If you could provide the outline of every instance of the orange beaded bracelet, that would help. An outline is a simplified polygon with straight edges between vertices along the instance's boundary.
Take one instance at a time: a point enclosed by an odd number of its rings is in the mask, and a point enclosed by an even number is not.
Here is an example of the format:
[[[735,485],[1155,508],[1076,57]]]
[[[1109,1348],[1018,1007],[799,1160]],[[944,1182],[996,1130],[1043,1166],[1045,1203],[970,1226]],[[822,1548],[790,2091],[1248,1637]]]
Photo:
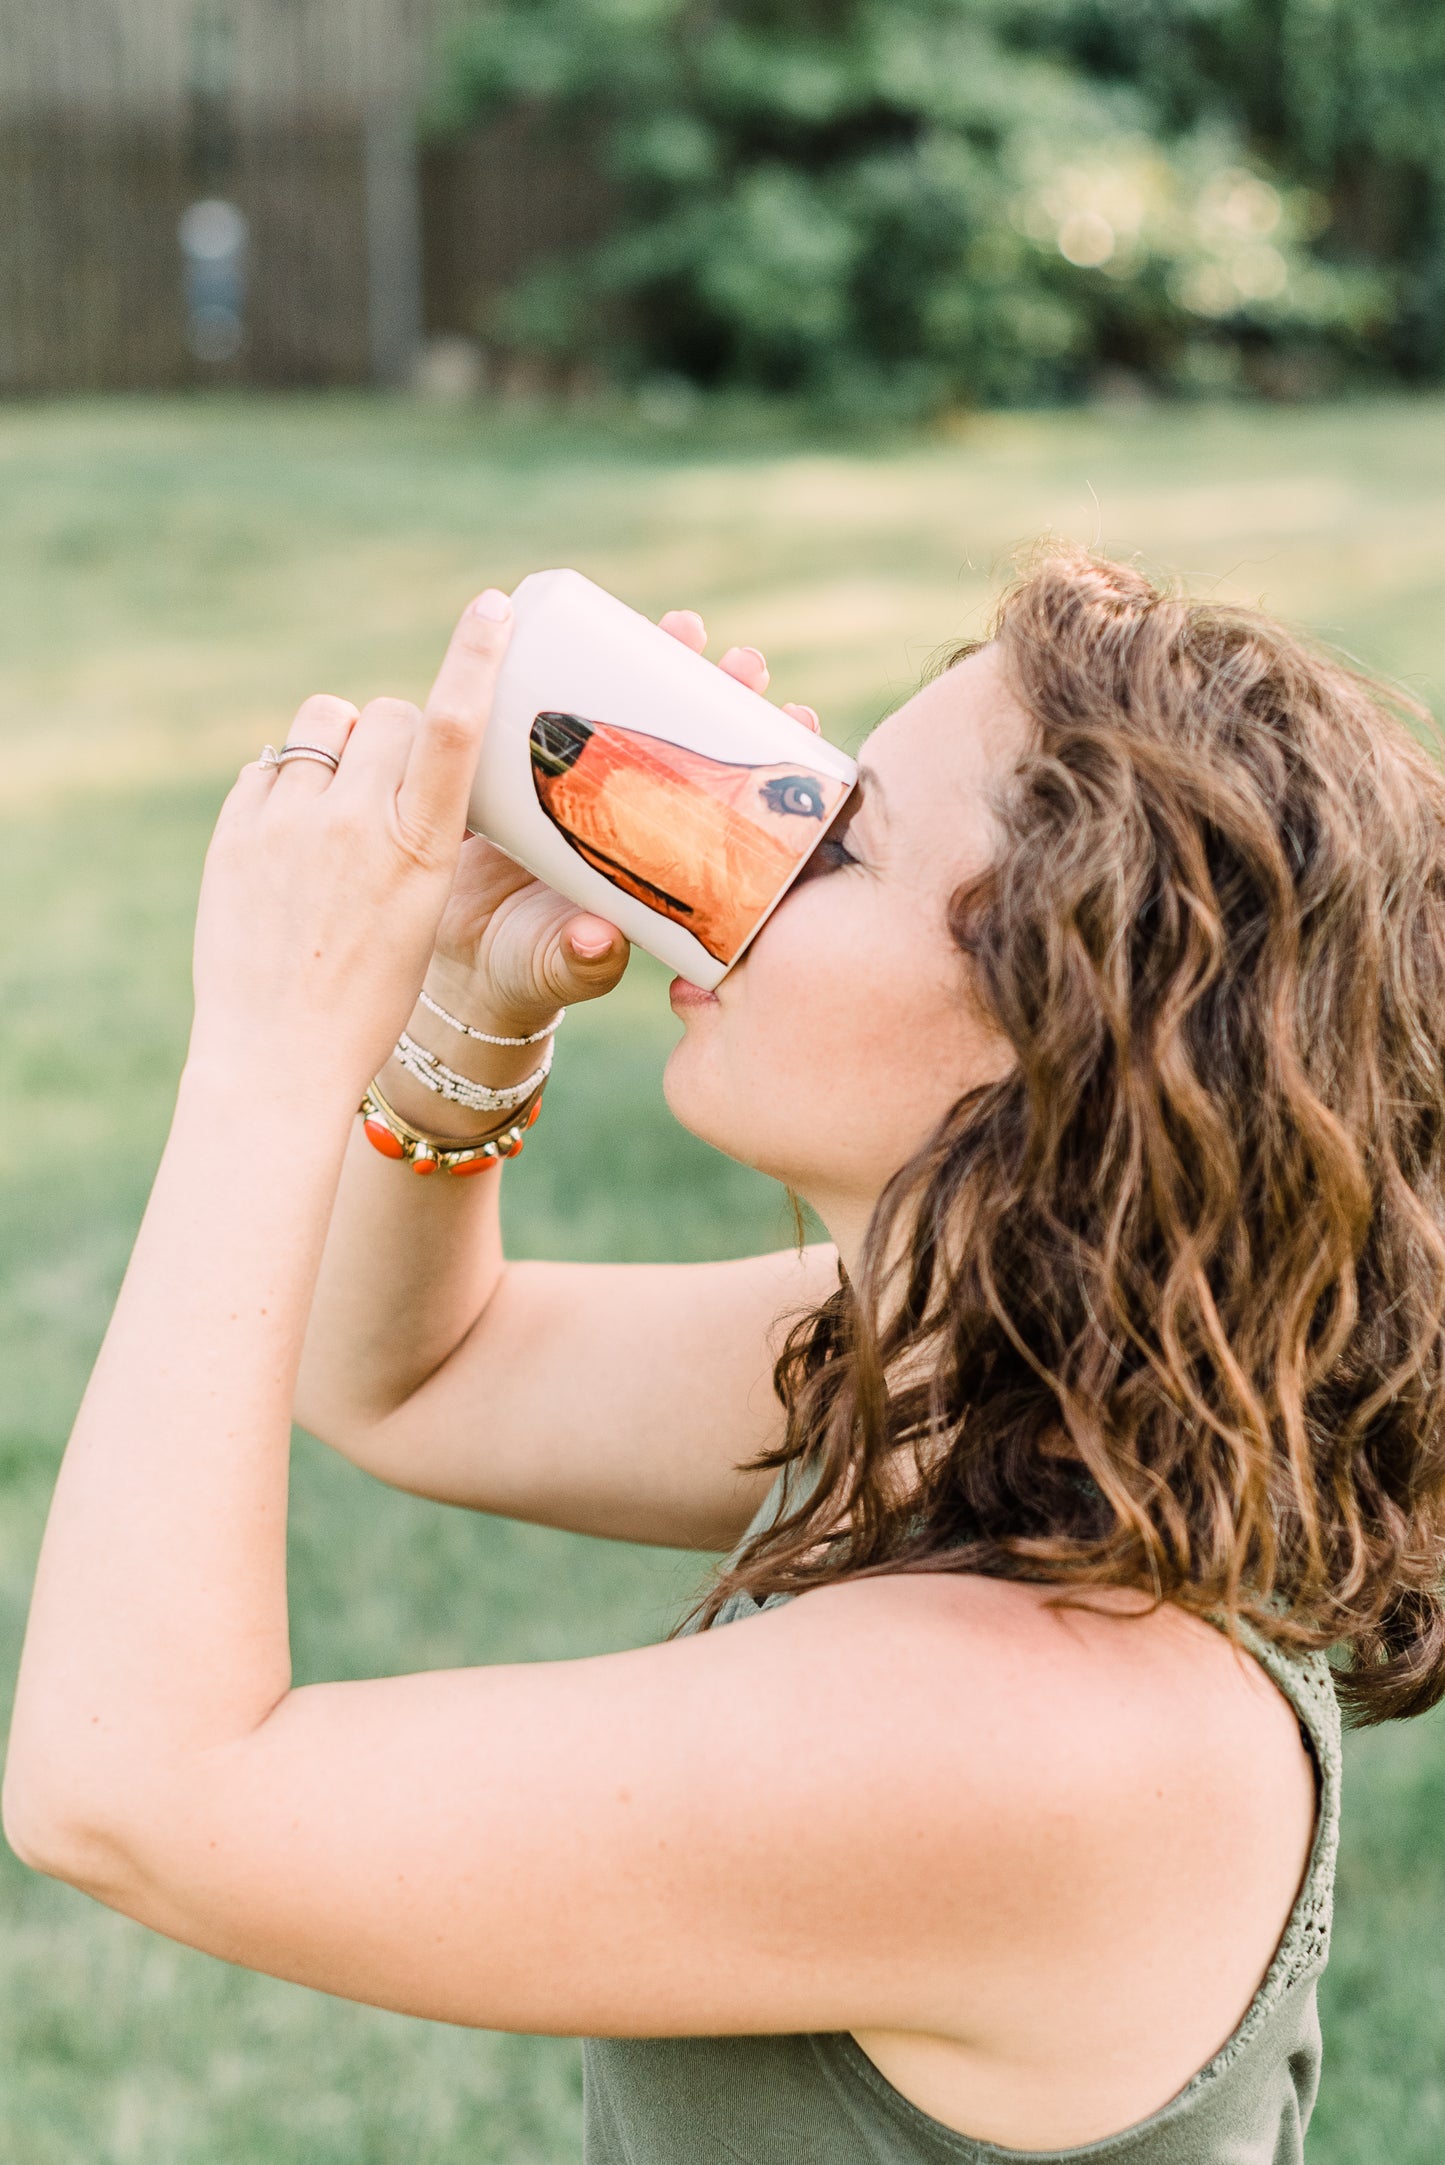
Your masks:
[[[540,1088],[529,1109],[502,1132],[479,1142],[447,1144],[422,1132],[406,1122],[372,1082],[359,1107],[367,1140],[382,1156],[408,1164],[417,1175],[429,1175],[440,1169],[457,1178],[477,1174],[522,1151],[525,1131],[535,1123],[541,1108]]]

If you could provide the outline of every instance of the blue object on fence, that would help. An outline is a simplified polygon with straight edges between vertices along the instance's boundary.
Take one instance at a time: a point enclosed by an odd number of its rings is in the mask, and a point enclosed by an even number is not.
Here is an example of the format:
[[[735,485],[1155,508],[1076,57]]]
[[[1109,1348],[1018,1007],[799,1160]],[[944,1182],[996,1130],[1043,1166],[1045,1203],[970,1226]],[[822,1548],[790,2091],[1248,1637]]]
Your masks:
[[[235,359],[245,342],[246,263],[250,229],[244,215],[233,203],[210,197],[191,204],[180,218],[178,234],[183,260],[188,343],[195,358],[206,365]]]

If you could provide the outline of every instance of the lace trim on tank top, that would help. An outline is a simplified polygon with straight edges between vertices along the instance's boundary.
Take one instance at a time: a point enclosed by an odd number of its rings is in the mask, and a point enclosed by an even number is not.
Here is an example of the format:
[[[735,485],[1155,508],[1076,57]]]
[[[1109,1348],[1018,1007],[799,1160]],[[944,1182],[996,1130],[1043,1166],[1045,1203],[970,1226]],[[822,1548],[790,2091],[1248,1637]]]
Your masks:
[[[1323,1654],[1289,1654],[1242,1620],[1238,1628],[1241,1647],[1258,1662],[1294,1709],[1317,1770],[1318,1788],[1315,1833],[1301,1890],[1264,1978],[1235,2030],[1210,2060],[1157,2112],[1078,2154],[1132,2145],[1150,2135],[1220,2077],[1240,2058],[1289,1992],[1320,1974],[1329,1954],[1339,1836],[1342,1768],[1341,1716],[1330,1663]],[[934,2139],[958,2146],[959,2156],[993,2159],[1027,2158],[1029,2153],[999,2150],[937,2122],[894,2088],[848,2032],[825,2040],[868,2086]],[[719,1625],[788,1602],[792,1595],[773,1594],[760,1604],[745,1593],[732,1597],[718,1616]]]
[[[1330,1664],[1324,1654],[1289,1654],[1246,1624],[1240,1624],[1240,1640],[1295,1709],[1319,1772],[1315,1835],[1303,1886],[1264,1980],[1234,2033],[1180,2095],[1220,2075],[1244,2050],[1282,1999],[1297,1985],[1317,1975],[1328,1959],[1340,1828],[1340,1795],[1342,1772],[1341,1716]]]
[[[1073,2159],[1119,2160],[1147,2146],[1180,2120],[1238,2060],[1291,1991],[1314,1980],[1328,1958],[1339,1828],[1339,1807],[1342,1765],[1340,1710],[1329,1663],[1323,1654],[1289,1654],[1243,1623],[1239,1639],[1295,1709],[1318,1772],[1318,1797],[1315,1834],[1302,1887],[1266,1975],[1236,2028],[1217,2053],[1161,2108],[1113,2134],[1075,2148],[1044,2153],[997,2146],[947,2127],[898,2091],[848,2032],[813,2039],[823,2056],[831,2055],[887,2109],[891,2117],[926,2138],[932,2150],[970,2165],[1062,2165]]]
[[[1325,1654],[1287,1652],[1242,1619],[1237,1627],[1240,1646],[1257,1661],[1294,1709],[1315,1764],[1318,1779],[1315,1833],[1302,1887],[1266,1975],[1237,2026],[1221,2048],[1157,2114],[1110,2140],[1119,2141],[1153,2126],[1226,2071],[1246,2049],[1280,2003],[1294,1988],[1322,1971],[1329,1955],[1339,1841],[1342,1770],[1342,1720],[1331,1667]],[[875,2083],[933,2128],[955,2135],[897,2092],[847,2032],[841,2035],[849,2059]],[[792,1600],[791,1594],[773,1594],[760,1603],[744,1592],[726,1602],[715,1621],[720,1625]],[[777,1512],[781,1488],[781,1475],[754,1516],[749,1535]]]

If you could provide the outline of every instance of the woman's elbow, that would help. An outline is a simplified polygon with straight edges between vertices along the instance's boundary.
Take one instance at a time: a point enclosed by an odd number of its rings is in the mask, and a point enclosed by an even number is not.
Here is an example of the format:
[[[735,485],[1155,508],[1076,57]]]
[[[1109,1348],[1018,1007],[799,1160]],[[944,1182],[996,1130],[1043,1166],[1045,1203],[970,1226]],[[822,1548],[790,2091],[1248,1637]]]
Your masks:
[[[21,1863],[37,1873],[66,1883],[111,1906],[123,1906],[125,1892],[135,1879],[135,1868],[126,1843],[104,1814],[83,1804],[75,1795],[65,1796],[55,1780],[43,1781],[12,1753],[0,1792],[0,1819],[6,1843]]]

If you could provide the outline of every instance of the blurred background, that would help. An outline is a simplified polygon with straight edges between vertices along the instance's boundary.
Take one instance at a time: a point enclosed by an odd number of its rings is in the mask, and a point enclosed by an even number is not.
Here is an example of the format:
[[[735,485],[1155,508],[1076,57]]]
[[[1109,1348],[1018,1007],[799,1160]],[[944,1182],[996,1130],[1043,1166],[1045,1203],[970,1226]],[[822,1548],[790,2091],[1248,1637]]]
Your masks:
[[[1050,529],[1303,623],[1440,706],[1445,670],[1445,17],[1435,0],[496,0],[0,0],[0,1691],[8,1694],[48,1492],[160,1152],[189,1019],[189,938],[203,850],[224,789],[308,691],[422,693],[453,615],[479,586],[570,562],[646,610],[700,606],[714,638],[768,649],[778,698],[810,699],[852,747],[946,642],[979,628],[1011,550]],[[580,2149],[576,2048],[412,2023],[252,1977],[176,1948],[25,1872],[0,1848],[0,2160],[25,2165],[566,2165]],[[298,1678],[601,1651],[665,1631],[706,1564],[449,1514],[380,1489],[299,1437],[291,1529]],[[1327,2074],[1309,2152],[1316,2165],[1434,2165],[1445,2151],[1445,1730],[1434,1718],[1352,1743],[1336,1951],[1323,1994]],[[674,1032],[661,972],[639,956],[619,994],[569,1023],[545,1122],[505,1181],[516,1253],[690,1259],[785,1243],[790,1223],[777,1190],[695,1145],[665,1114],[658,1077]]]
[[[206,380],[272,385],[425,382],[461,395],[484,382],[595,396],[611,384],[782,392],[854,417],[1148,390],[1215,395],[1238,388],[1296,400],[1352,386],[1435,382],[1445,367],[1445,16],[1431,0],[124,0],[0,0],[0,392],[171,388]]]

